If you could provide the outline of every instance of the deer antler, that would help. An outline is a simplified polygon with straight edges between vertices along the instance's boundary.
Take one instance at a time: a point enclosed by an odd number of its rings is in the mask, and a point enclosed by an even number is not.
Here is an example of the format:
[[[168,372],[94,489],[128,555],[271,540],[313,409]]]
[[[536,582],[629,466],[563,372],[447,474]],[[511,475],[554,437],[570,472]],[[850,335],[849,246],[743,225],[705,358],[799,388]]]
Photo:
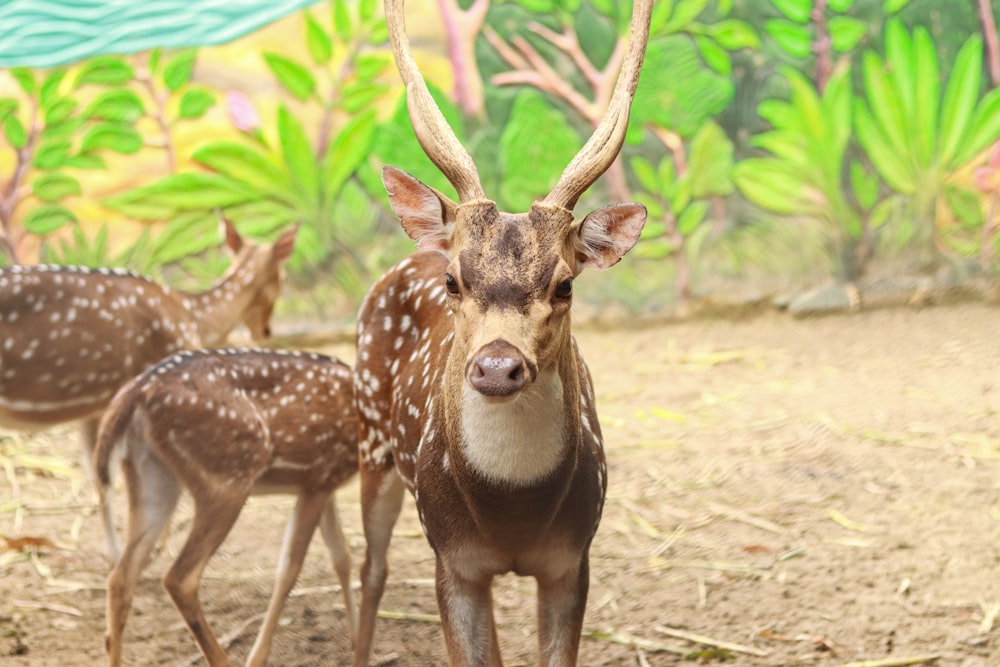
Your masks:
[[[454,186],[462,203],[486,198],[474,163],[471,157],[458,140],[430,93],[409,48],[409,43],[405,31],[403,0],[385,0],[385,13],[389,35],[398,70],[406,87],[410,118],[418,140],[427,155]]]
[[[636,89],[648,39],[653,0],[635,0],[631,22],[628,49],[606,113],[594,133],[564,171],[557,185],[544,199],[544,203],[572,210],[581,194],[603,174],[615,159],[623,144],[627,128],[632,100]]]

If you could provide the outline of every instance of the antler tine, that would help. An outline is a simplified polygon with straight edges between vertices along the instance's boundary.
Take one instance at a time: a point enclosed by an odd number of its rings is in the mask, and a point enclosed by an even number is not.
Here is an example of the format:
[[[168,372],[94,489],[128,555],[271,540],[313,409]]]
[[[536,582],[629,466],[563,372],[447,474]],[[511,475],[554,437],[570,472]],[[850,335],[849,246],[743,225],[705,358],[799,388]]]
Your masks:
[[[571,211],[582,193],[606,171],[621,150],[626,133],[632,100],[637,86],[648,39],[653,0],[635,0],[631,22],[628,49],[607,110],[599,125],[585,145],[565,169],[556,186],[544,200],[546,204],[556,205]]]
[[[430,93],[409,48],[409,42],[405,32],[404,0],[385,0],[384,7],[390,39],[398,70],[406,87],[410,118],[418,140],[424,151],[457,190],[460,203],[485,198],[479,175],[471,157],[458,140]]]

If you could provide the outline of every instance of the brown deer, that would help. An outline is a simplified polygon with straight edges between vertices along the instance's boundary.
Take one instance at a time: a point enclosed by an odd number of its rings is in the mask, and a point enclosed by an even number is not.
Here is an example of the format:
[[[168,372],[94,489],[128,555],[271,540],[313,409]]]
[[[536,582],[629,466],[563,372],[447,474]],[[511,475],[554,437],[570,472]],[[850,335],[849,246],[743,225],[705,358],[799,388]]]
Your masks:
[[[652,0],[635,1],[629,44],[606,117],[546,197],[521,214],[503,213],[485,196],[475,166],[434,103],[410,53],[405,33],[402,0],[386,0],[385,12],[398,69],[407,88],[412,123],[424,151],[457,189],[458,203],[391,166],[382,171],[389,200],[405,231],[424,250],[401,261],[373,286],[359,312],[355,397],[358,406],[362,512],[367,549],[361,573],[362,593],[354,666],[365,667],[372,651],[376,614],[387,576],[387,550],[406,488],[412,492],[425,535],[436,556],[436,593],[449,660],[454,665],[502,665],[492,608],[491,586],[494,576],[509,572],[537,579],[540,666],[571,665],[576,663],[589,583],[588,552],[601,515],[606,487],[605,459],[590,376],[569,329],[573,280],[585,267],[604,269],[618,262],[637,240],[645,220],[645,207],[634,203],[607,205],[575,223],[572,211],[579,197],[606,169],[621,149],[647,40]]]
[[[235,326],[243,322],[256,342],[270,337],[269,319],[282,282],[283,265],[293,250],[297,228],[287,231],[272,245],[256,245],[244,241],[230,222],[224,220],[226,244],[234,256],[231,267],[218,283],[203,293],[193,294],[174,290],[124,270],[47,266],[16,266],[0,269],[0,427],[21,430],[38,430],[69,421],[80,421],[86,457],[90,460],[99,417],[119,387],[148,367],[178,350],[218,346]],[[119,551],[113,531],[106,534],[108,553],[114,559]]]
[[[198,597],[199,583],[205,566],[230,531],[251,493],[295,493],[298,500],[285,532],[273,593],[263,622],[246,664],[264,666],[285,600],[299,574],[305,553],[318,523],[327,545],[342,589],[349,632],[353,639],[355,624],[350,582],[350,560],[333,497],[334,490],[354,475],[358,467],[357,424],[350,368],[338,361],[318,354],[253,350],[182,351],[152,367],[121,389],[102,418],[93,465],[103,503],[110,483],[112,463],[120,458],[128,490],[129,514],[126,546],[108,578],[106,643],[110,666],[121,665],[123,634],[137,579],[185,487],[194,499],[194,518],[185,544],[162,580],[210,666],[231,664],[209,627]]]

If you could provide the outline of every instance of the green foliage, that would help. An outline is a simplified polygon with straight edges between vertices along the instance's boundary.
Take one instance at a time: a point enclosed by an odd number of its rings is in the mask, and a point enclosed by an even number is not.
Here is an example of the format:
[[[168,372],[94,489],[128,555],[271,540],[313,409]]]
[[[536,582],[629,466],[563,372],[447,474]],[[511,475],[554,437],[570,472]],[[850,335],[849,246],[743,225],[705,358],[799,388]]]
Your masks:
[[[373,219],[352,209],[346,226],[332,223],[343,211],[346,192],[357,193],[349,180],[364,165],[374,146],[377,121],[374,105],[386,88],[376,80],[384,69],[385,56],[359,55],[381,32],[370,6],[355,17],[346,3],[333,2],[334,26],[326,28],[310,14],[304,14],[305,36],[311,64],[306,64],[279,53],[263,53],[264,62],[289,96],[319,108],[320,122],[315,130],[306,127],[289,105],[278,101],[274,128],[262,128],[248,98],[231,92],[230,109],[233,122],[244,134],[242,141],[216,140],[197,148],[191,158],[205,170],[172,174],[150,184],[105,198],[102,204],[127,216],[146,221],[171,220],[151,254],[154,261],[171,262],[204,250],[215,220],[215,211],[220,208],[248,236],[269,237],[292,224],[300,224],[296,251],[289,265],[294,278],[306,280],[317,271],[329,269],[340,286],[355,298],[363,294],[370,271],[359,248],[372,243]],[[364,86],[375,93],[359,104],[350,86]],[[331,230],[350,231],[351,244],[331,235]],[[343,53],[348,62],[334,62],[334,54]],[[349,105],[352,115],[339,115]],[[342,72],[354,72],[346,80]]]
[[[741,193],[754,204],[771,213],[797,220],[815,220],[828,230],[835,243],[834,256],[840,258],[843,277],[853,278],[863,267],[867,251],[859,247],[866,235],[867,213],[875,204],[877,185],[856,162],[849,161],[848,149],[851,137],[852,117],[852,99],[850,70],[843,65],[831,76],[822,96],[802,73],[788,68],[783,71],[791,89],[789,100],[768,99],[760,105],[759,114],[771,124],[772,129],[753,138],[751,143],[767,152],[768,156],[743,160],[735,168],[735,182]]]
[[[737,18],[723,18],[728,15],[731,2],[702,0],[678,0],[674,2],[657,2],[651,18],[651,39],[683,34],[691,37],[704,63],[717,73],[728,76],[733,72],[731,52],[743,49],[757,49],[760,45],[759,37],[751,23]],[[715,21],[706,22],[702,18],[712,13],[713,4]]]
[[[937,232],[936,214],[938,204],[952,178],[1000,136],[1000,89],[991,90],[980,99],[982,44],[978,36],[970,37],[959,52],[942,91],[939,81],[940,68],[934,41],[926,28],[916,27],[911,34],[895,19],[887,27],[885,57],[870,51],[864,57],[864,99],[858,100],[855,111],[857,137],[868,158],[889,187],[904,197],[926,245],[932,244]],[[952,197],[943,199],[946,205],[957,200]]]
[[[732,99],[733,87],[731,79],[704,67],[694,46],[690,40],[680,35],[650,41],[633,105],[629,128],[629,143],[638,143],[642,138],[643,127],[653,125],[668,129],[684,137],[691,137],[713,116],[723,110]]]

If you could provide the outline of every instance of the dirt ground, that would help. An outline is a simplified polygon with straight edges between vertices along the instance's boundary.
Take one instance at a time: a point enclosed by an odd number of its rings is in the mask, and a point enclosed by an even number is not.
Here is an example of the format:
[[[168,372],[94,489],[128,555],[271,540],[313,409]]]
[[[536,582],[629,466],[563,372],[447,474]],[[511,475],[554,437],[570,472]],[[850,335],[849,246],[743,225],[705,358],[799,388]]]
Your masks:
[[[609,457],[609,495],[604,517],[591,552],[592,582],[580,662],[584,665],[693,665],[701,662],[749,666],[933,665],[992,667],[1000,665],[1000,309],[981,304],[920,309],[899,309],[807,320],[774,314],[741,321],[707,320],[628,328],[577,327],[577,335],[593,372]],[[103,663],[104,583],[107,569],[92,490],[82,471],[76,434],[65,428],[33,437],[0,433],[0,534],[7,538],[44,537],[55,545],[0,553],[0,664],[21,667],[95,665]],[[201,597],[217,634],[231,636],[230,653],[237,662],[246,657],[269,594],[276,554],[291,499],[268,497],[253,499],[206,573]],[[391,572],[376,636],[376,653],[402,667],[446,664],[432,584],[433,560],[408,500],[390,548]],[[317,537],[272,648],[271,665],[348,665],[350,652],[343,611],[328,558]],[[158,581],[185,535],[191,508],[182,504],[167,546],[151,563],[140,582],[126,634],[127,665],[181,665],[201,661],[195,645]],[[507,576],[495,585],[495,606],[507,665],[536,665],[533,581]],[[355,481],[337,494],[356,566],[364,555]],[[353,362],[351,347],[346,344],[325,348]]]

